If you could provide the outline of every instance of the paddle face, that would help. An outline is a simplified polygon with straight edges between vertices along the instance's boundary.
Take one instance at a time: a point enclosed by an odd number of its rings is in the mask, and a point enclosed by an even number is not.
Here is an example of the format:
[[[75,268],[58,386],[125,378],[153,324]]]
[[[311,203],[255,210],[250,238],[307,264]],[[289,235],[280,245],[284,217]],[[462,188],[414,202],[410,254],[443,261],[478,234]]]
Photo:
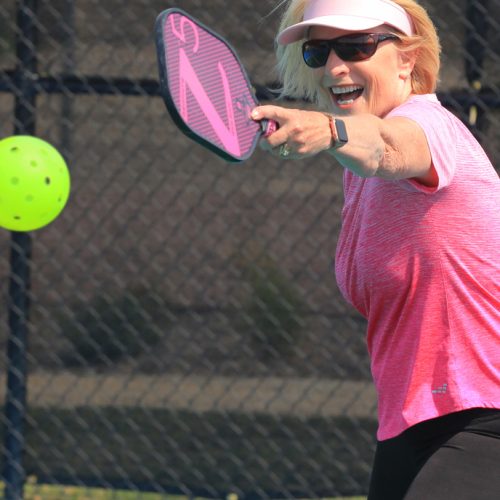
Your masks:
[[[156,22],[156,39],[161,91],[168,110],[178,127],[188,136],[228,161],[241,162],[250,157],[263,131],[263,125],[250,119],[250,112],[258,103],[247,75],[235,52],[225,40],[189,15],[179,9],[173,8],[160,13]]]

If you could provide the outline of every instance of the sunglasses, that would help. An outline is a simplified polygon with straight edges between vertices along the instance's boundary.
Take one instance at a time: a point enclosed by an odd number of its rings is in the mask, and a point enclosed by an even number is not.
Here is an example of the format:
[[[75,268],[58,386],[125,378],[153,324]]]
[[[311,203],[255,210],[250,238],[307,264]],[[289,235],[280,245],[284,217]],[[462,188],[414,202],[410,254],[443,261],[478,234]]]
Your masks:
[[[379,43],[388,40],[395,40],[399,39],[396,35],[390,34],[375,34],[361,33],[359,34],[352,34],[329,40],[323,40],[317,39],[309,40],[303,43],[302,48],[303,59],[307,66],[314,68],[325,66],[332,49],[341,60],[349,62],[365,60],[373,56],[377,50]]]

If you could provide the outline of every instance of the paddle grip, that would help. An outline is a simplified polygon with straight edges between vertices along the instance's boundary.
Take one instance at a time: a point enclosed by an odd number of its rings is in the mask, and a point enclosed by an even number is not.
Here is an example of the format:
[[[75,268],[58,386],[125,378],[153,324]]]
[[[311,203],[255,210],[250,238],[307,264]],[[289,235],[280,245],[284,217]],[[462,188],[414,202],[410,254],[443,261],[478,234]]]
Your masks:
[[[262,133],[264,137],[268,137],[269,136],[273,133],[279,128],[279,124],[276,121],[272,120],[264,119],[260,121],[260,122]]]

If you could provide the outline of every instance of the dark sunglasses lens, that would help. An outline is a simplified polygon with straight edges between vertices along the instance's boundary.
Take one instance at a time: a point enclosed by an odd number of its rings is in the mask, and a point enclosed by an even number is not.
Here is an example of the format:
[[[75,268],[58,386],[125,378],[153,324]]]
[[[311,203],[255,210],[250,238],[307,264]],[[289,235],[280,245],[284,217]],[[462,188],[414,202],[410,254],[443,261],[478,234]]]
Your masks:
[[[316,68],[321,67],[325,65],[328,59],[330,51],[330,47],[326,43],[318,44],[308,43],[306,42],[303,46],[303,57],[306,65],[312,68]]]
[[[331,40],[311,40],[304,43],[302,48],[304,61],[310,68],[318,68],[326,65],[331,50],[334,50],[338,57],[345,61],[361,61],[372,57],[376,52],[379,42],[394,37],[390,35],[366,34],[350,35]]]
[[[372,36],[358,36],[356,37],[339,39],[335,45],[335,51],[340,58],[346,61],[359,61],[372,57],[376,50],[378,43]]]

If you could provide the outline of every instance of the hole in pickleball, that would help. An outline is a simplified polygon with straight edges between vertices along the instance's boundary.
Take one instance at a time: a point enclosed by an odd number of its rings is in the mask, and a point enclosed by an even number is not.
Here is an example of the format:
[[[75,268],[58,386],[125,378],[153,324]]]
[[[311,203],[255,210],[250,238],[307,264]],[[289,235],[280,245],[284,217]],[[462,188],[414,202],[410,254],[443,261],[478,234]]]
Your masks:
[[[27,195],[25,199],[26,199],[27,202],[32,202],[34,199],[33,195]]]
[[[19,183],[19,178],[15,177],[12,177],[11,180],[11,184],[14,185],[18,185]]]
[[[48,177],[45,178],[45,183],[46,185],[50,185],[51,181],[52,180]]]

